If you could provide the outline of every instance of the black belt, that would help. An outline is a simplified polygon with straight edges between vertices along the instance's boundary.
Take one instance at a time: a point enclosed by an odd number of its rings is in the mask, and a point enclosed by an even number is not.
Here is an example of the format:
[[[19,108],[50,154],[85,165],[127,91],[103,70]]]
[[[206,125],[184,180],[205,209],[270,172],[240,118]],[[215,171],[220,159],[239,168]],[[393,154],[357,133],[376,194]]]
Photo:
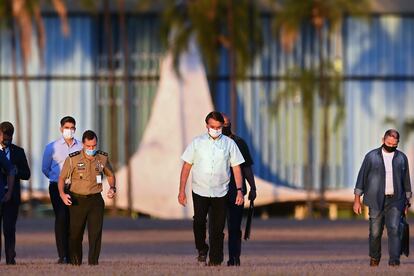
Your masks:
[[[53,184],[58,184],[58,182],[50,181],[50,184],[55,185]]]
[[[392,195],[385,195],[386,198],[390,198],[394,197],[394,194],[390,194]]]
[[[94,197],[100,195],[101,195],[101,193],[97,193],[93,194],[83,195],[71,192],[70,191],[70,195],[75,196],[73,197],[85,198],[89,198]]]

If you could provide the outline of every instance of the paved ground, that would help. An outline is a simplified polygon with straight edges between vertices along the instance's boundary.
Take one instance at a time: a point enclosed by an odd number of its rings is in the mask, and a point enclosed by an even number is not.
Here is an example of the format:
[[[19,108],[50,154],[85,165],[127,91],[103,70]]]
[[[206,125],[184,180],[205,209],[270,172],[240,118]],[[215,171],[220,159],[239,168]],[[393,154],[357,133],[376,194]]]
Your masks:
[[[282,219],[257,220],[253,221],[252,239],[243,243],[242,266],[236,268],[222,267],[201,267],[196,264],[191,225],[191,221],[167,221],[143,219],[106,218],[104,227],[103,244],[99,266],[90,267],[86,264],[79,267],[55,264],[57,259],[53,233],[53,220],[48,218],[36,219],[21,219],[18,224],[17,249],[17,267],[4,266],[4,257],[0,266],[1,275],[53,275],[63,274],[68,275],[224,275],[331,275],[348,275],[352,274],[366,275],[370,273],[381,275],[399,274],[414,275],[414,259],[403,257],[400,268],[389,268],[387,264],[388,258],[386,240],[383,241],[383,261],[378,268],[373,269],[368,266],[368,225],[366,221],[355,220],[330,222],[321,220],[313,221],[297,221]],[[84,263],[87,257],[87,245],[84,241]]]

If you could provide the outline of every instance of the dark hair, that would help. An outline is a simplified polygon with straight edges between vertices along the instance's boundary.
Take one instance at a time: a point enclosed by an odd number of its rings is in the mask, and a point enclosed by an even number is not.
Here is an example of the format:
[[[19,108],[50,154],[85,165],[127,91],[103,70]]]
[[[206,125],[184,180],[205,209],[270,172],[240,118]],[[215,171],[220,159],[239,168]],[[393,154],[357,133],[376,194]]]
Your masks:
[[[87,130],[83,133],[82,138],[82,142],[84,143],[86,139],[89,140],[93,140],[95,137],[98,142],[98,138],[95,132],[91,130]]]
[[[13,136],[14,132],[14,127],[11,122],[5,121],[0,124],[0,130],[2,133],[7,135],[8,136]]]
[[[209,120],[209,119],[213,119],[213,120],[221,122],[223,125],[224,123],[224,119],[221,113],[217,111],[213,111],[211,112],[206,116],[205,121],[207,125]]]
[[[70,116],[66,116],[62,118],[60,122],[62,128],[64,124],[68,122],[70,123],[74,123],[72,124],[76,125],[76,122],[74,118]]]
[[[390,129],[386,131],[384,135],[384,140],[387,137],[392,137],[398,140],[399,140],[400,136],[399,132],[397,130],[393,129]]]

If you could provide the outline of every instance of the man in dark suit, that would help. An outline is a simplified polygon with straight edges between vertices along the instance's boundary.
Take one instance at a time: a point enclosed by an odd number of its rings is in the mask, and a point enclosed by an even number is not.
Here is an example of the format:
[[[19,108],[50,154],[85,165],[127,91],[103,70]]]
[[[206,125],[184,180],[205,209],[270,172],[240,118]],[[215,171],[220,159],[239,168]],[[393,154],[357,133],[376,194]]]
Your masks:
[[[13,164],[15,172],[15,178],[14,185],[6,187],[6,194],[11,189],[11,198],[2,203],[2,210],[0,218],[0,223],[3,222],[3,231],[5,243],[6,263],[10,265],[16,264],[15,259],[16,254],[15,249],[15,245],[16,223],[18,215],[20,202],[20,180],[28,180],[30,177],[30,171],[25,153],[22,148],[12,144],[14,129],[13,125],[9,122],[2,122],[0,125],[0,148],[5,154],[8,160]]]

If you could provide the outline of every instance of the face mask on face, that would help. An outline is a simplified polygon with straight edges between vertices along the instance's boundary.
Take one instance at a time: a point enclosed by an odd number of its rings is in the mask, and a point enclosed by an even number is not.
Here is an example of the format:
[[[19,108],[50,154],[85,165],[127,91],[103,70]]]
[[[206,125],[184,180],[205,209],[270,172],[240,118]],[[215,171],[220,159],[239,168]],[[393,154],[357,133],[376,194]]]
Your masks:
[[[62,134],[65,139],[70,139],[74,137],[74,135],[75,131],[71,129],[63,129],[63,133]]]
[[[397,148],[397,146],[393,147],[388,146],[385,144],[383,144],[382,147],[388,152],[394,152]]]
[[[219,137],[222,133],[222,129],[217,130],[210,128],[209,128],[208,132],[211,137],[215,138]]]
[[[85,152],[88,156],[95,156],[97,150],[96,149],[90,150],[91,149],[86,149]]]
[[[224,126],[222,129],[222,133],[227,136],[230,136],[232,134],[231,129],[231,124],[227,125],[229,126]]]

